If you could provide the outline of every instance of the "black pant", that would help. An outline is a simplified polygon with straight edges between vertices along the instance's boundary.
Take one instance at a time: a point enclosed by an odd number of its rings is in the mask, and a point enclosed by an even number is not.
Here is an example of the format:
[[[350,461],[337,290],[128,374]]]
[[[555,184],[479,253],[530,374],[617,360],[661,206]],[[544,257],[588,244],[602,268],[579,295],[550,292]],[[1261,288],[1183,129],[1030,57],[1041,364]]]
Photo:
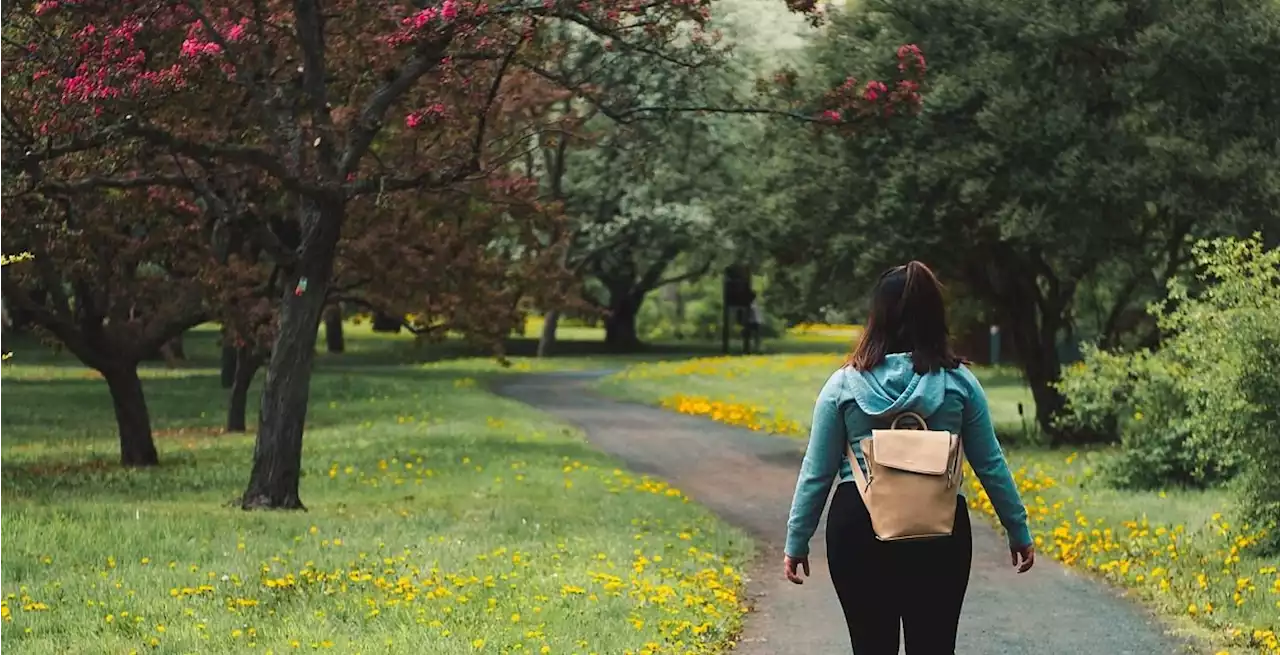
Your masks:
[[[855,655],[896,655],[899,651],[899,629],[900,623],[908,655],[953,655],[961,609],[968,582],[972,555],[971,526],[964,498],[958,496],[954,531],[951,537],[910,542],[881,542],[875,538],[869,515],[862,499],[853,483],[844,483],[837,488],[827,519],[827,556],[831,576],[847,622]]]

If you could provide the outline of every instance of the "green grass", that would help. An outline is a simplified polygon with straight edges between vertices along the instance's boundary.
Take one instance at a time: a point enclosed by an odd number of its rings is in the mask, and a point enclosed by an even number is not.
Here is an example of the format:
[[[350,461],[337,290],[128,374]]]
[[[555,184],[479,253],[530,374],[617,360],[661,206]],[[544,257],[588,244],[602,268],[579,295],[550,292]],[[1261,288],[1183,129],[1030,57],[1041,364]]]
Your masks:
[[[631,401],[652,404],[677,394],[694,395],[764,407],[775,416],[798,421],[807,425],[815,397],[830,374],[840,366],[842,355],[829,349],[827,353],[797,356],[716,357],[682,361],[641,363],[601,381],[598,388],[609,395]],[[1006,369],[978,369],[977,373],[987,392],[997,430],[1011,440],[1023,441],[1038,439],[1033,419],[1034,406],[1030,392],[1014,372]],[[1024,416],[1018,414],[1021,403]]]
[[[721,352],[720,341],[676,340],[646,342],[636,352],[614,353],[604,343],[604,329],[599,327],[562,326],[549,356],[542,359],[535,358],[542,319],[530,318],[523,335],[515,333],[502,344],[505,356],[529,370],[590,369],[620,369],[635,363],[665,361],[715,355]],[[369,321],[348,321],[344,327],[345,353],[331,354],[324,351],[325,331],[322,325],[319,332],[317,360],[322,367],[399,366],[413,364],[497,368],[489,350],[455,338],[437,342],[422,342],[407,332],[390,334],[373,332]],[[33,366],[48,368],[40,375],[81,376],[88,375],[81,362],[68,352],[52,349],[29,335],[6,333],[4,345],[15,353],[11,368],[0,369],[0,376],[14,375]],[[172,375],[204,374],[219,367],[218,326],[206,323],[190,331],[183,337],[186,358]],[[837,353],[848,349],[849,335],[841,333],[832,335],[800,335],[764,340],[765,352],[792,354]],[[145,362],[144,368],[159,371],[167,370],[162,361]],[[740,348],[740,340],[730,343],[734,353]]]
[[[421,364],[410,341],[358,333],[349,334],[347,355],[321,355],[312,388],[301,492],[307,513],[242,512],[233,503],[247,481],[253,439],[218,433],[224,405],[211,338],[196,333],[187,340],[191,362],[183,369],[147,368],[143,377],[163,463],[152,471],[117,468],[113,417],[104,382],[66,358],[23,346],[3,372],[3,541],[4,645],[17,653],[285,653],[316,649],[352,653],[540,653],[713,652],[731,639],[740,620],[738,571],[751,555],[749,540],[666,486],[622,471],[614,461],[589,448],[578,433],[523,405],[489,395],[477,379],[501,368],[481,360]],[[517,359],[516,368],[599,367],[610,361],[574,359],[539,364]]]
[[[1022,404],[1028,423],[1035,409],[1029,392],[1015,372],[1001,369],[977,369],[989,398],[994,420],[1032,519],[1032,527],[1041,551],[1070,566],[1087,570],[1132,591],[1175,623],[1230,653],[1280,653],[1275,636],[1280,628],[1280,559],[1256,552],[1257,527],[1236,524],[1232,492],[1228,489],[1143,491],[1112,489],[1101,472],[1115,451],[1106,447],[1071,452],[1016,445],[1039,440],[1034,428],[1026,427],[1017,407]],[[796,436],[805,437],[816,393],[841,360],[835,355],[809,355],[738,358],[720,358],[639,364],[599,382],[599,389],[610,395],[651,405],[680,394],[757,407],[760,413],[795,426]],[[991,505],[971,475],[967,492],[972,508],[991,515]]]

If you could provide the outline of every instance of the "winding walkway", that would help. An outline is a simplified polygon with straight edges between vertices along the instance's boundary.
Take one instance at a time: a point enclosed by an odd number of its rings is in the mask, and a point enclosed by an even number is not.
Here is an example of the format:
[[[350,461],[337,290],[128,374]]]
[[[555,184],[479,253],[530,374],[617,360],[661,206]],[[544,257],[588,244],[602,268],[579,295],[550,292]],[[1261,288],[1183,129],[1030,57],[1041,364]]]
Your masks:
[[[495,392],[541,409],[583,429],[594,446],[624,461],[632,470],[664,479],[758,539],[762,556],[747,587],[755,610],[749,617],[737,652],[749,655],[819,655],[851,652],[843,619],[828,577],[821,526],[811,554],[812,578],[800,587],[781,579],[780,562],[787,515],[804,446],[796,441],[752,432],[641,405],[617,402],[590,391],[590,382],[603,373],[527,374],[498,381]],[[956,653],[967,655],[1163,655],[1192,652],[1137,607],[1103,587],[1042,557],[1032,572],[1019,577],[1010,568],[1004,540],[983,520],[974,520],[974,564]]]

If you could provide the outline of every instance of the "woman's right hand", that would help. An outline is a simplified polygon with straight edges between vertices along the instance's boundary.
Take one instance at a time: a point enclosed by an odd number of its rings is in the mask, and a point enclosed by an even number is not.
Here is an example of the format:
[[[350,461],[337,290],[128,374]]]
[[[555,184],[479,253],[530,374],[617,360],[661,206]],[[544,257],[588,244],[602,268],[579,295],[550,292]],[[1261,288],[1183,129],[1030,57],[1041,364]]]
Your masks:
[[[1035,560],[1035,546],[1030,544],[1020,548],[1011,548],[1011,553],[1012,563],[1017,569],[1018,573],[1025,573],[1033,567]]]
[[[787,554],[784,558],[784,574],[787,580],[795,584],[802,584],[805,582],[798,572],[802,569],[805,577],[810,576],[809,562],[807,557],[792,557]]]

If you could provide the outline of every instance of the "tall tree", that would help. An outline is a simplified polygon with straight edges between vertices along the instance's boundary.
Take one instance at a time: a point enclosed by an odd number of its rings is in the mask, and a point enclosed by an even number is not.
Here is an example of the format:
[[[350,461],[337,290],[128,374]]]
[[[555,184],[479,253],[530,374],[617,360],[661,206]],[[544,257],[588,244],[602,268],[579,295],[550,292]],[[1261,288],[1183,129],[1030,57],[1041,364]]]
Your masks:
[[[1189,237],[1242,232],[1274,219],[1280,200],[1280,101],[1267,90],[1280,83],[1280,71],[1263,63],[1280,54],[1280,9],[1265,0],[1222,3],[1203,0],[1098,0],[1073,5],[1033,0],[910,0],[889,3],[875,0],[836,17],[815,57],[830,74],[848,65],[848,53],[914,39],[932,53],[928,99],[920,120],[902,124],[892,137],[822,144],[838,157],[821,169],[831,180],[795,182],[801,192],[787,195],[787,220],[775,222],[772,239],[788,257],[807,252],[813,280],[829,279],[839,271],[870,272],[915,256],[934,264],[983,299],[1011,342],[1036,398],[1038,422],[1061,442],[1089,437],[1055,429],[1053,418],[1064,402],[1054,386],[1062,366],[1058,345],[1073,333],[1081,288],[1102,276],[1120,280],[1103,315],[1120,314],[1141,286],[1154,287],[1186,261]],[[819,170],[797,166],[792,171],[812,179]],[[829,303],[832,285],[818,285]],[[798,160],[813,162],[807,151]]]
[[[556,106],[561,115],[581,114],[581,124],[543,140],[528,169],[538,171],[548,198],[563,203],[570,222],[566,265],[585,278],[580,288],[587,303],[605,317],[606,343],[615,350],[632,350],[640,345],[635,319],[650,291],[708,273],[717,262],[732,262],[752,243],[742,236],[738,214],[759,211],[751,183],[757,168],[743,129],[758,129],[762,120],[784,120],[781,130],[795,129],[797,120],[829,128],[873,127],[896,103],[904,116],[918,99],[913,78],[924,70],[916,66],[919,51],[912,46],[899,54],[910,57],[894,75],[893,90],[877,95],[854,92],[845,79],[831,92],[820,86],[797,93],[786,75],[762,85],[758,79],[766,67],[790,59],[778,53],[799,46],[802,18],[788,14],[781,4],[733,3],[714,23],[717,39],[697,57],[618,60],[609,49],[576,43],[548,75],[553,79],[576,82],[593,90],[579,101]],[[553,341],[557,314],[550,313],[539,348]],[[762,32],[755,28],[763,21],[772,25]],[[789,36],[779,25],[793,28]]]
[[[725,154],[712,138],[709,123],[686,117],[641,125],[614,125],[594,148],[570,152],[571,175],[566,209],[579,220],[576,237],[586,255],[583,270],[598,283],[599,297],[591,293],[591,301],[605,313],[606,343],[616,350],[630,350],[640,345],[635,321],[647,294],[663,285],[706,274],[716,256],[714,222],[708,197],[723,193],[726,186],[716,174]],[[669,270],[679,255],[696,253],[697,260],[687,271],[672,275]]]
[[[208,256],[199,209],[180,194],[150,194],[143,190],[124,188],[98,188],[90,192],[45,185],[36,190],[7,175],[2,220],[7,247],[31,254],[29,259],[4,266],[0,275],[6,302],[21,310],[38,329],[55,339],[90,368],[101,374],[109,389],[117,422],[121,463],[126,466],[151,466],[159,462],[138,365],[164,344],[208,318],[203,284],[221,268]],[[5,146],[20,147],[21,134],[7,133]]]
[[[635,313],[648,290],[636,292],[636,257],[642,258],[635,243],[644,222],[649,238],[663,238],[663,233],[650,224],[661,221],[661,216],[636,217],[646,211],[623,199],[642,197],[636,187],[650,183],[649,176],[660,168],[656,160],[672,161],[667,152],[677,140],[662,141],[665,133],[680,124],[690,136],[697,123],[685,117],[673,119],[669,112],[678,107],[706,104],[705,95],[698,85],[723,74],[726,53],[717,32],[700,38],[698,45],[635,56],[569,26],[551,35],[564,55],[539,70],[562,87],[587,88],[589,92],[549,106],[550,114],[558,118],[561,129],[539,136],[525,166],[540,179],[544,197],[563,206],[567,214],[565,266],[578,275],[594,279],[594,285],[577,285],[585,307],[605,316],[607,343],[621,351],[639,345],[635,332]],[[538,350],[544,354],[554,341],[560,308],[549,308]],[[661,263],[641,261],[639,266],[664,268],[675,255],[669,255]],[[600,276],[603,269],[610,269],[607,282]],[[666,247],[651,241],[660,250]]]

